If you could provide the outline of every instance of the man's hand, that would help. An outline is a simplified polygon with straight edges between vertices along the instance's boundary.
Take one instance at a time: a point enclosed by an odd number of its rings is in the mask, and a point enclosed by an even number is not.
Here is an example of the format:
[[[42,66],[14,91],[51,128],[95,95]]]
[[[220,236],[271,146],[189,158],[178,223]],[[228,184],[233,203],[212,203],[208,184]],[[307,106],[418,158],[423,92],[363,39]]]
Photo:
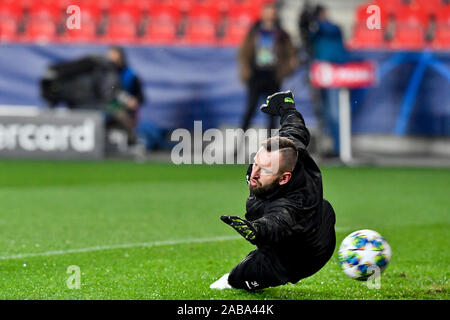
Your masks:
[[[279,92],[272,95],[267,98],[266,104],[264,104],[260,107],[261,111],[267,114],[277,116],[281,116],[285,113],[291,110],[296,111],[295,103],[293,97],[292,91],[286,91],[284,92]]]
[[[221,220],[232,227],[233,228],[242,236],[251,243],[255,245],[254,241],[256,240],[257,233],[257,230],[254,225],[253,225],[248,221],[241,218],[237,216],[227,216],[223,215],[225,216],[221,216]]]
[[[128,109],[133,110],[137,110],[139,103],[137,99],[135,97],[131,96],[127,101],[126,106]]]

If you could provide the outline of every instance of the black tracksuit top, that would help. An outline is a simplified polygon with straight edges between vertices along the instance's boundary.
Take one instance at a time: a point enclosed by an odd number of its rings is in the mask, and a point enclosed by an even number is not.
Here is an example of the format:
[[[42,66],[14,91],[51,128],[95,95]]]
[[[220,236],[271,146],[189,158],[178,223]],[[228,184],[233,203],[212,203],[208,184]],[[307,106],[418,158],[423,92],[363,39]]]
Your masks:
[[[250,194],[246,202],[246,219],[250,221],[257,227],[258,233],[255,242],[259,250],[271,256],[276,267],[294,283],[301,279],[314,273],[326,263],[334,252],[335,244],[335,216],[333,208],[323,197],[322,178],[320,170],[306,149],[310,140],[310,135],[302,116],[298,111],[291,110],[281,114],[279,136],[288,138],[296,144],[299,154],[297,163],[290,180],[287,184],[280,186],[272,193],[262,198]],[[249,165],[247,172],[247,184],[253,167]]]

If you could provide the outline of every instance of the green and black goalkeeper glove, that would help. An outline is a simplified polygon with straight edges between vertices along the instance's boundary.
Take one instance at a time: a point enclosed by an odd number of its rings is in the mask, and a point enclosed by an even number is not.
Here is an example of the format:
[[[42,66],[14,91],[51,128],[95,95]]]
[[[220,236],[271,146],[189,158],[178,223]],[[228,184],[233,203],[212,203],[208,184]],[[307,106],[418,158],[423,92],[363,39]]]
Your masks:
[[[225,216],[221,216],[221,220],[236,230],[240,235],[253,244],[256,244],[253,242],[255,242],[257,235],[257,230],[255,226],[250,222],[237,216],[227,216],[223,215]]]
[[[286,91],[282,92],[279,92],[272,95],[267,98],[266,104],[264,104],[260,107],[261,111],[267,114],[277,116],[281,116],[289,111],[296,111],[296,109],[293,94],[291,91]]]

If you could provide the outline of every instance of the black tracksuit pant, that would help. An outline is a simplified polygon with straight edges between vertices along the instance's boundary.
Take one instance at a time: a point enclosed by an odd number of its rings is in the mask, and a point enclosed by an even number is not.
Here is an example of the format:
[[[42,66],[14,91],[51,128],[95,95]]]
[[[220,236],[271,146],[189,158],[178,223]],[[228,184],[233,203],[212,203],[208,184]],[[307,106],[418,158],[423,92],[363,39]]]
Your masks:
[[[281,85],[277,79],[274,72],[258,72],[256,71],[252,77],[248,84],[247,93],[247,101],[246,112],[245,112],[241,127],[245,132],[249,127],[254,114],[259,105],[258,103],[261,97],[264,99],[280,90]],[[267,127],[269,130],[275,128],[276,122],[276,116],[268,116],[268,122]]]
[[[277,255],[277,249],[268,247],[264,248],[259,248],[250,252],[240,263],[233,268],[229,275],[228,282],[233,288],[251,291],[277,286],[283,285],[289,282],[295,283],[316,273],[329,261],[334,252],[336,242],[336,238],[334,229],[335,215],[334,211],[328,201],[324,200],[325,204],[323,210],[329,211],[330,221],[325,224],[330,225],[329,231],[324,233],[322,240],[328,244],[325,249],[318,253],[310,253],[310,255],[305,255],[303,250],[294,250],[298,246],[293,242],[292,246],[290,258],[285,260],[289,261],[289,265],[283,265]]]

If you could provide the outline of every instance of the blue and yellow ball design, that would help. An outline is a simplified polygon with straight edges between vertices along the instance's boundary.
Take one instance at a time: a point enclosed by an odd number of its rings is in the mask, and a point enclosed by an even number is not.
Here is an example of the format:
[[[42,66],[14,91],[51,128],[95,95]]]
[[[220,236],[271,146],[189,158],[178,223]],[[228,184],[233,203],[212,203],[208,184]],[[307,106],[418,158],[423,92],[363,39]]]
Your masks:
[[[345,274],[354,279],[361,280],[367,280],[371,275],[376,273],[379,276],[387,266],[389,264],[391,257],[391,250],[387,241],[378,233],[372,230],[364,229],[366,230],[359,230],[348,235],[341,243],[337,256],[339,264]]]

